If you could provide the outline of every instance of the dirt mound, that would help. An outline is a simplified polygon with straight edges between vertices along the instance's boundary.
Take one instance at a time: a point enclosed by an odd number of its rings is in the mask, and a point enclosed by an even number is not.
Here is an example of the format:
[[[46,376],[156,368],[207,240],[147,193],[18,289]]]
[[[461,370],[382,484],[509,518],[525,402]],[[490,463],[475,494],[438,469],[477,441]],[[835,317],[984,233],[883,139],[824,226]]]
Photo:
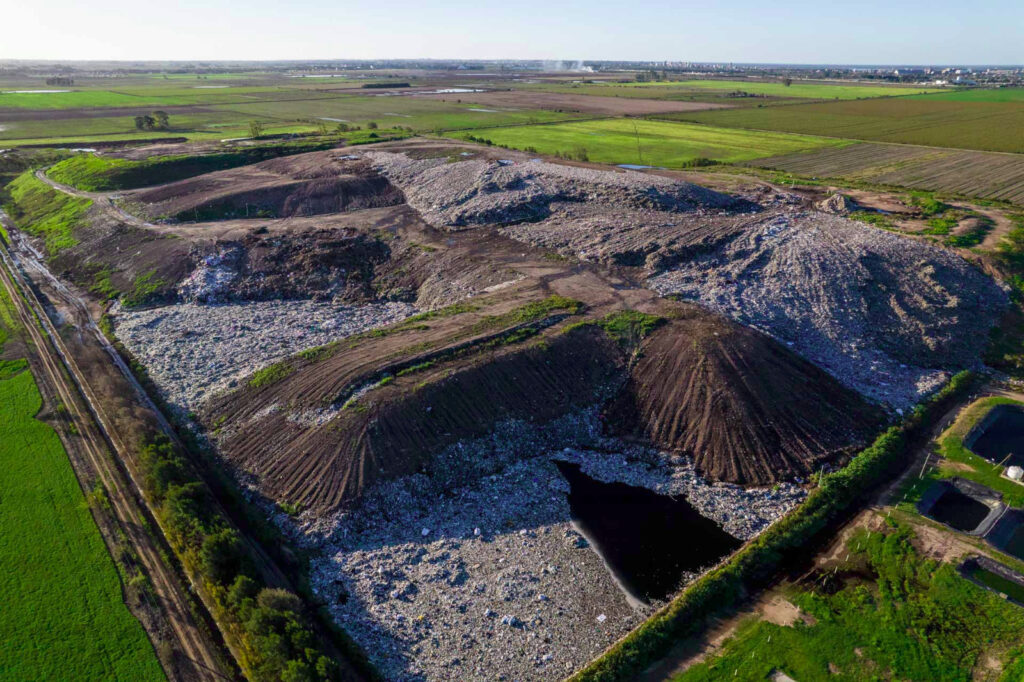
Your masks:
[[[524,420],[541,424],[600,401],[619,385],[623,360],[620,349],[599,330],[580,329],[568,334],[556,334],[546,343],[518,347],[430,373],[399,378],[362,396],[324,423],[304,421],[300,405],[310,405],[308,398],[298,404],[278,402],[304,384],[325,382],[316,364],[298,371],[274,385],[259,401],[271,408],[254,414],[237,400],[224,400],[209,415],[209,420],[233,432],[220,442],[220,451],[236,465],[257,476],[263,494],[325,511],[352,504],[374,482],[432,470],[434,454],[458,441],[488,435],[501,421]],[[486,473],[487,462],[461,462],[469,479]]]
[[[882,420],[881,410],[866,403],[858,394],[765,335],[717,316],[691,310],[685,317],[659,329],[646,340],[624,390],[607,409],[608,422],[623,435],[642,439],[660,449],[692,456],[698,470],[711,479],[746,485],[766,485],[797,476],[806,476],[862,446],[874,436]]]
[[[851,198],[841,193],[835,193],[816,203],[815,207],[822,212],[839,215],[846,215],[855,211],[860,210],[860,206]]]
[[[410,205],[417,209],[428,223],[439,228],[457,228],[486,224],[511,224],[544,219],[552,215],[559,203],[585,203],[671,212],[681,212],[704,208],[724,209],[738,207],[742,202],[726,195],[673,179],[630,172],[605,171],[536,161],[499,161],[475,158],[454,163],[442,158],[414,159],[405,155],[375,151],[365,153],[375,168],[404,190]]]
[[[901,409],[909,406],[941,382],[946,372],[976,365],[989,330],[1008,300],[995,282],[952,252],[839,217],[817,212],[786,212],[748,221],[739,233],[707,252],[649,280],[655,291],[690,298],[748,325],[761,328],[863,394]]]
[[[231,218],[284,217],[333,213],[397,205],[404,201],[403,195],[387,179],[374,172],[367,163],[341,157],[336,152],[319,152],[292,157],[278,158],[245,167],[216,172],[138,192],[132,195],[132,202],[151,219],[169,219],[177,221],[201,221]]]
[[[373,283],[376,269],[390,262],[391,249],[385,242],[355,230],[326,229],[294,234],[287,237],[249,234],[240,239],[194,244],[191,259],[200,265],[176,287],[180,298],[184,302],[218,302],[231,300],[312,299],[334,299],[356,302],[372,301],[378,296]]]

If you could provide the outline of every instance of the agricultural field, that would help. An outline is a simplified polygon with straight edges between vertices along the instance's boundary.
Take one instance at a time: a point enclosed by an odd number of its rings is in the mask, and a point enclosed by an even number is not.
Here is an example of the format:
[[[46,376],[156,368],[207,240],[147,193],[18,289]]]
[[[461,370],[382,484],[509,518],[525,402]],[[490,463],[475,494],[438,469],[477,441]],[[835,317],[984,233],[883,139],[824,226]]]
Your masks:
[[[780,82],[729,80],[709,80],[628,83],[621,86],[644,89],[651,88],[673,88],[712,92],[722,92],[741,91],[756,95],[808,99],[830,99],[849,100],[945,92],[940,88],[931,88],[914,86],[838,84],[819,82],[807,83],[795,82],[790,85]]]
[[[1024,102],[1024,88],[978,88],[974,89],[961,89],[928,96],[925,99],[946,101],[965,102]]]
[[[809,136],[738,130],[691,124],[641,120],[606,119],[539,126],[526,126],[490,129],[476,135],[472,133],[459,133],[452,136],[463,139],[483,139],[497,145],[540,153],[565,156],[580,160],[614,164],[631,164],[678,168],[693,165],[699,158],[729,164],[773,155],[846,145],[844,141]]]
[[[892,96],[912,96],[941,90],[925,88],[904,88],[899,86],[841,85],[822,83],[796,83],[788,87],[779,82],[712,80],[692,80],[688,81],[632,82],[550,82],[517,84],[515,88],[534,91],[595,96],[712,103],[734,107],[755,107],[770,104],[805,102],[809,99],[846,100]],[[749,96],[736,96],[741,92]]]
[[[953,565],[924,558],[914,549],[914,531],[894,523],[883,533],[859,530],[848,543],[849,554],[832,575],[817,575],[813,585],[791,586],[785,596],[796,609],[791,622],[781,623],[752,616],[716,654],[673,678],[673,682],[699,682],[724,679],[762,680],[779,671],[796,680],[838,679],[852,681],[886,679],[927,680],[967,680],[980,664],[995,674],[981,679],[1018,680],[1024,671],[1024,655],[1019,634],[1024,628],[1024,610],[958,575]]]
[[[834,178],[883,185],[890,185],[1019,203],[1024,203],[1024,156],[1017,155],[872,143],[860,143],[839,147],[833,147],[755,160],[748,165],[777,170],[812,178]]]
[[[142,98],[132,105],[98,105],[69,105],[42,110],[3,109],[4,103],[0,94],[0,143],[35,144],[66,138],[84,141],[101,141],[105,136],[119,139],[181,136],[197,140],[248,137],[250,121],[259,121],[264,127],[264,135],[314,131],[324,128],[333,129],[340,124],[365,126],[372,122],[382,128],[400,127],[423,131],[541,123],[580,117],[579,113],[559,112],[526,106],[493,108],[460,101],[455,97],[440,99],[415,96],[375,96],[345,95],[337,92],[284,90],[266,94],[242,95],[243,99],[229,97],[221,90],[210,90],[203,94],[184,96],[177,90],[164,101]],[[169,115],[169,126],[156,130],[137,130],[133,117],[148,114],[157,108]],[[63,96],[54,94],[35,96],[41,98]],[[103,94],[83,92],[70,94]]]
[[[1012,101],[965,101],[942,99],[942,95],[917,98],[888,98],[854,101],[827,102],[785,106],[668,114],[662,117],[728,127],[791,132],[851,139],[1002,152],[1024,153],[1024,103]]]
[[[4,606],[0,613],[0,627],[5,643],[0,649],[0,677],[10,679],[102,679],[163,680],[164,675],[144,631],[122,602],[122,589],[116,569],[99,534],[57,434],[49,427],[35,418],[43,403],[25,361],[0,361],[0,490],[4,491],[0,517],[0,592]]]

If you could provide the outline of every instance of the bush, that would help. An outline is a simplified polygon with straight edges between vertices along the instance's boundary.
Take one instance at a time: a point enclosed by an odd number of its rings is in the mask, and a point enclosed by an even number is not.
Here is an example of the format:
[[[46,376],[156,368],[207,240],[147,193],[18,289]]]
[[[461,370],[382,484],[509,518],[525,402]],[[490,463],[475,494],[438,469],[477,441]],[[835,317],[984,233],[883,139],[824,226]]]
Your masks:
[[[241,577],[242,568],[245,562],[244,552],[241,541],[234,530],[225,528],[204,538],[199,554],[202,568],[205,575],[218,584],[230,584],[237,578]]]

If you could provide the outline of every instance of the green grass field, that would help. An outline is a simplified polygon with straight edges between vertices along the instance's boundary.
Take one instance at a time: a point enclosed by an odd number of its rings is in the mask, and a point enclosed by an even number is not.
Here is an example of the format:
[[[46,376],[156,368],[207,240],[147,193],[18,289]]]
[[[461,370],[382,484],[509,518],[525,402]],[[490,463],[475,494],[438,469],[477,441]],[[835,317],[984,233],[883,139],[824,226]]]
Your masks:
[[[990,655],[1002,666],[1003,674],[981,678],[1017,682],[1022,668],[1020,632],[1024,631],[1024,610],[959,576],[953,566],[922,558],[911,546],[912,531],[899,525],[885,533],[859,531],[849,542],[850,555],[836,577],[825,577],[826,589],[794,589],[788,598],[814,621],[784,626],[757,619],[747,620],[717,654],[674,678],[674,682],[702,682],[714,680],[767,680],[774,671],[781,671],[797,680],[871,681],[889,679],[925,682],[940,680],[970,680],[979,660]]]
[[[861,140],[891,142],[931,146],[1022,153],[1024,147],[1024,104],[1011,102],[943,100],[943,95],[916,98],[891,98],[695,112],[684,112],[662,115],[657,118],[698,122],[719,126],[790,132]]]
[[[88,510],[83,495],[55,431],[35,418],[43,402],[24,361],[0,362],[0,601],[0,631],[4,640],[0,650],[0,678],[8,680],[161,680],[165,677],[142,627],[123,604],[118,574]]]
[[[680,123],[640,120],[609,119],[558,124],[489,129],[475,133],[459,133],[452,136],[464,139],[473,136],[489,140],[499,145],[547,154],[561,153],[575,155],[582,150],[590,161],[617,164],[637,164],[676,168],[683,167],[701,157],[721,162],[737,162],[773,155],[846,144],[842,141],[797,135],[748,131]]]
[[[997,89],[973,89],[950,91],[939,94],[920,97],[932,100],[964,102],[1024,102],[1024,88],[999,88]]]

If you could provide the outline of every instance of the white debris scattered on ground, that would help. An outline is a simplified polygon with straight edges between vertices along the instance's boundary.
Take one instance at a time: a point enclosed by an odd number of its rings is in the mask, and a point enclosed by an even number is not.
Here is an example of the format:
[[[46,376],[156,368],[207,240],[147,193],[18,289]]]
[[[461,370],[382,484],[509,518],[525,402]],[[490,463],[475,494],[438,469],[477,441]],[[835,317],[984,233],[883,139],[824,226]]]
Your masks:
[[[745,223],[740,233],[648,280],[648,285],[662,295],[677,295],[727,315],[739,322],[766,332],[868,397],[904,410],[941,385],[950,372],[979,365],[984,339],[1009,300],[1003,290],[989,277],[957,255],[927,243],[902,237],[835,215],[791,209]]]
[[[587,202],[671,211],[688,211],[697,208],[723,208],[737,203],[732,197],[693,184],[667,178],[633,172],[615,172],[543,162],[492,161],[476,158],[449,164],[446,158],[414,159],[402,154],[373,151],[365,154],[377,169],[403,190],[409,204],[418,210],[427,222],[439,228],[457,228],[490,223],[507,224],[544,218],[551,213],[553,204],[561,202]]]
[[[499,473],[439,496],[437,487],[420,474],[378,486],[354,511],[337,515],[328,529],[315,521],[298,540],[321,554],[312,564],[312,580],[318,594],[326,600],[337,621],[359,642],[388,680],[551,680],[564,678],[649,616],[662,602],[635,608],[589,544],[572,526],[567,498],[568,486],[551,459],[578,462],[591,478],[644,486],[662,493],[681,495],[736,536],[748,540],[794,507],[806,494],[794,484],[747,490],[731,485],[709,484],[694,471],[691,460],[602,440],[602,449],[617,444],[624,449],[612,453],[566,448],[512,464]],[[683,575],[683,583],[694,580],[696,574]]]
[[[185,412],[197,410],[212,394],[238,386],[238,381],[254,371],[303,349],[316,346],[363,331],[395,323],[417,312],[413,305],[395,302],[364,305],[348,305],[303,300],[299,301],[272,301],[211,305],[185,303],[144,310],[114,310],[116,335],[144,365],[150,376],[171,404]]]

